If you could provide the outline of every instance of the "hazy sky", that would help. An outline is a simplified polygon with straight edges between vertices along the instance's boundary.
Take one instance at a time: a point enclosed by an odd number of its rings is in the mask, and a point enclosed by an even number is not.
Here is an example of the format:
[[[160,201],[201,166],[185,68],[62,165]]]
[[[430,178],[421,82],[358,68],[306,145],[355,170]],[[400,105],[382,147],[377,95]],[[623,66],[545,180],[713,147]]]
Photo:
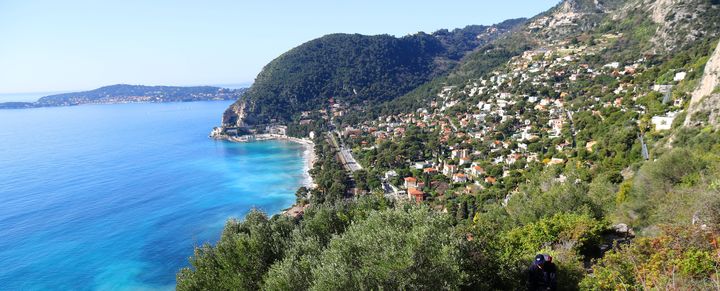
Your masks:
[[[429,1],[421,0],[396,1],[387,0],[339,1],[323,0],[263,1],[221,0],[187,1],[141,0],[104,1],[53,0],[0,0],[0,93],[40,92],[90,89],[115,83],[166,85],[233,84],[251,82],[264,65],[280,54],[306,41],[330,33],[390,34],[400,36],[421,31],[432,32],[442,28],[456,28],[471,24],[493,24],[509,18],[530,17],[553,6],[559,0],[476,0],[472,1],[446,0]]]

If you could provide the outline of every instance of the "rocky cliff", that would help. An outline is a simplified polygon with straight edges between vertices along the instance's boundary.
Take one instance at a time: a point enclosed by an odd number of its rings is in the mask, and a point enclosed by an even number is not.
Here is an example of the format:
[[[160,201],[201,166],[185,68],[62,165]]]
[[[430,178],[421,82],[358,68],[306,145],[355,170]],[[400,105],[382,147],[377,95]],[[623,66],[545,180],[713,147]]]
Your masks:
[[[719,44],[705,66],[703,75],[697,88],[693,91],[688,111],[684,124],[685,126],[704,125],[711,125],[717,127],[720,123],[720,95],[717,91],[720,85],[720,44]]]
[[[245,109],[247,105],[247,101],[238,101],[230,106],[224,113],[222,119],[222,127],[241,127],[245,126],[245,122],[244,122],[246,114],[245,113]]]
[[[636,5],[644,8],[648,10],[652,20],[658,26],[652,40],[655,52],[672,51],[679,49],[703,37],[717,35],[720,27],[720,1],[710,0],[642,0]]]
[[[599,25],[606,15],[616,10],[625,1],[617,0],[565,0],[549,11],[533,18],[528,25],[529,31],[536,37],[547,39],[562,39],[570,35],[575,35],[579,32],[583,31],[587,31]]]

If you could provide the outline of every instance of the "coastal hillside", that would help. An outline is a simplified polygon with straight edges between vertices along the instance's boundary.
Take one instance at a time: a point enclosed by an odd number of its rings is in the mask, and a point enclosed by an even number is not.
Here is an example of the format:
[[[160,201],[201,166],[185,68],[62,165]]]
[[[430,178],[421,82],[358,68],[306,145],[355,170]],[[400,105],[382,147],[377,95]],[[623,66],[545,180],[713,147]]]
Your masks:
[[[229,220],[218,244],[197,247],[188,267],[177,273],[177,289],[312,290],[396,289],[445,290],[515,290],[557,284],[557,290],[713,290],[720,286],[720,134],[718,127],[720,107],[720,1],[710,0],[566,0],[466,54],[447,71],[398,97],[355,106],[341,104],[306,111],[305,124],[325,119],[330,126],[313,134],[318,160],[311,171],[316,187],[299,189],[293,211],[271,217],[255,210],[242,220]],[[557,271],[556,282],[528,282],[528,268],[539,254],[549,255]]]
[[[585,49],[602,41],[606,43],[602,54],[596,53],[585,54],[587,60],[599,63],[630,63],[640,55],[662,59],[684,49],[691,49],[698,44],[711,42],[720,30],[720,16],[716,12],[717,3],[709,1],[601,1],[574,0],[562,2],[555,7],[530,19],[523,25],[519,26],[511,33],[504,35],[472,52],[445,77],[436,78],[405,95],[385,103],[375,104],[362,111],[355,111],[344,118],[347,124],[355,124],[363,120],[376,118],[380,116],[414,111],[433,101],[444,88],[454,86],[465,86],[467,81],[485,76],[506,63],[514,57],[527,57],[526,53],[536,49],[535,54],[547,50],[548,46],[557,45],[566,47],[560,54],[574,54],[578,48]]]
[[[37,102],[16,102],[0,103],[0,108],[13,109],[40,107],[71,106],[85,104],[101,104],[124,103],[149,102],[181,102],[211,100],[236,100],[244,93],[245,89],[234,90],[208,86],[187,87],[167,86],[148,86],[119,84],[99,88],[94,90],[59,94],[42,97]]]
[[[509,31],[525,20],[517,19],[490,26],[470,26],[452,31],[442,30],[431,34],[419,33],[398,38],[387,35],[368,36],[355,34],[332,34],[305,43],[283,54],[264,67],[244,97],[226,111],[223,117],[223,127],[234,127],[272,123],[288,123],[299,119],[303,111],[317,110],[335,104],[350,106],[370,104],[390,100],[404,94],[455,66],[467,53]]]

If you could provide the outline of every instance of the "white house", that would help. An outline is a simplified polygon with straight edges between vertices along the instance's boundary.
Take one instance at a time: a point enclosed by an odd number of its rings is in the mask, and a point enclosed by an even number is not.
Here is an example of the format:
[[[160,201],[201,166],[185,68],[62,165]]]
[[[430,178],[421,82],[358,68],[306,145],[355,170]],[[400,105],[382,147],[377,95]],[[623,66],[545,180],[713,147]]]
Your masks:
[[[449,176],[453,174],[457,171],[457,166],[455,165],[446,164],[443,166],[442,173],[445,175]]]
[[[652,117],[651,121],[654,126],[655,126],[655,130],[667,130],[671,129],[672,124],[678,113],[679,112],[670,112],[663,116],[656,116]]]
[[[475,177],[480,177],[480,176],[485,174],[485,170],[480,166],[478,165],[474,165],[470,170],[470,174],[474,176]]]
[[[458,173],[454,175],[453,176],[453,182],[458,183],[463,183],[467,182],[467,176],[463,173]]]
[[[391,171],[387,171],[384,176],[385,176],[385,179],[388,180],[398,176],[397,172],[393,170],[389,170]]]
[[[684,80],[687,74],[687,72],[680,72],[676,73],[673,80],[676,81],[680,81]]]

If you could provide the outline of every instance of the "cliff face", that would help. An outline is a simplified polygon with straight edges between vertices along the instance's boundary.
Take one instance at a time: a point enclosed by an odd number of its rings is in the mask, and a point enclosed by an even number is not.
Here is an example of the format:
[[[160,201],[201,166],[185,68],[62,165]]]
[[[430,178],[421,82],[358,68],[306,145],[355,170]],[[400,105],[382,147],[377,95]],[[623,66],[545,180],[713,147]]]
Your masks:
[[[241,127],[245,126],[244,120],[246,116],[245,110],[247,102],[245,101],[238,101],[233,104],[223,113],[222,122],[222,127]]]
[[[720,85],[720,42],[714,52],[706,64],[702,78],[696,90],[692,92],[692,96],[686,119],[685,118],[684,126],[701,125],[707,124],[717,127],[720,123],[719,117],[720,113],[720,93],[713,93]]]
[[[527,26],[529,34],[542,41],[551,40],[558,40],[567,38],[568,36],[577,35],[581,32],[589,31],[601,24],[604,19],[619,9],[628,0],[565,0],[550,10],[531,19],[530,24]]]
[[[649,13],[653,22],[658,26],[652,41],[655,46],[655,52],[673,51],[704,37],[717,35],[720,27],[720,6],[717,1],[699,0],[641,0],[638,5],[645,8]]]

